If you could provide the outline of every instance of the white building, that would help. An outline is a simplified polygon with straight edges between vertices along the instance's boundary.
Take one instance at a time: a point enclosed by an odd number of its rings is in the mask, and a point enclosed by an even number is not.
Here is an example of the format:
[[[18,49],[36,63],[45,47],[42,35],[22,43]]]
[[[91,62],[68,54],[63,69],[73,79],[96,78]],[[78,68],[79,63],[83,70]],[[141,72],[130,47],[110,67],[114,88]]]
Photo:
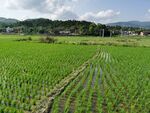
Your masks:
[[[6,33],[10,33],[13,32],[13,28],[7,27],[6,29]]]
[[[71,31],[59,31],[59,34],[63,35],[67,35],[71,34]]]

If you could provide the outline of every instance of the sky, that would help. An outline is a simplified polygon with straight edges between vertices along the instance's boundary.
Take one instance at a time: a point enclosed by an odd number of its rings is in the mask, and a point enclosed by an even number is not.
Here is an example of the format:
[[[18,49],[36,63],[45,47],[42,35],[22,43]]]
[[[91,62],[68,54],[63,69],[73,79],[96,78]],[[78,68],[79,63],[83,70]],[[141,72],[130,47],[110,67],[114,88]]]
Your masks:
[[[150,0],[0,0],[0,17],[11,18],[22,20],[36,18],[48,18],[54,20],[83,20],[90,21],[98,23],[109,23],[121,21],[136,21],[134,20],[141,21],[150,21]]]

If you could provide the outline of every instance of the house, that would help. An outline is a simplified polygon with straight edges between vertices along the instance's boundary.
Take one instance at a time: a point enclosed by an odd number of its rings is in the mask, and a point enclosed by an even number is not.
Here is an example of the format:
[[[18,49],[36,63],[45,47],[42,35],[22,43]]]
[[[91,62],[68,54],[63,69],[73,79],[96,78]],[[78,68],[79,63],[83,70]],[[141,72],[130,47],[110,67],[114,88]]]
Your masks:
[[[71,35],[71,31],[59,31],[59,34],[62,35]]]
[[[144,32],[140,32],[140,36],[144,36]]]
[[[132,36],[138,36],[139,34],[134,31],[129,31],[129,35]]]
[[[140,36],[150,36],[150,31],[142,31],[144,32],[140,32]]]
[[[6,28],[6,33],[10,33],[13,32],[14,29],[9,27]]]
[[[139,36],[137,35],[139,34],[134,31],[121,31],[121,35],[124,36]]]
[[[131,31],[121,31],[121,34],[125,36],[128,36],[133,34],[133,32]]]

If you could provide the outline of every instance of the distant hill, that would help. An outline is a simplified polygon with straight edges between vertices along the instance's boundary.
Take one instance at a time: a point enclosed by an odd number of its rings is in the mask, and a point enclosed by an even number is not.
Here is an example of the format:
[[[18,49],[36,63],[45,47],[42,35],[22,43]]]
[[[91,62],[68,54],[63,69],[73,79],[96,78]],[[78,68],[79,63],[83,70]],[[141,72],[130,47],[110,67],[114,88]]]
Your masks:
[[[147,22],[133,21],[130,21],[126,22],[122,22],[110,23],[106,25],[112,26],[116,26],[129,27],[139,27],[147,29],[150,29],[150,21],[148,22],[147,20]]]
[[[8,18],[9,19],[1,17],[0,18],[0,23],[5,24],[13,24],[18,22],[19,20]]]

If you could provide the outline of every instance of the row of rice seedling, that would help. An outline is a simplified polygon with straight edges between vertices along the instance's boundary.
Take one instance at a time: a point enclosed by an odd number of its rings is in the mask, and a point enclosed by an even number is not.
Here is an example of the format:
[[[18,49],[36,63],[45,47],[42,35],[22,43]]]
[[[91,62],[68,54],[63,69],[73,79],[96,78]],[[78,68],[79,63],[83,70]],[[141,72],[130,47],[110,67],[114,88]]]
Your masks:
[[[150,75],[147,75],[148,69],[150,66],[147,64],[149,64],[149,60],[150,58],[148,56],[149,52],[147,51],[150,49],[140,48],[119,48],[113,47],[115,48],[107,48],[107,49],[116,60],[117,62],[109,64],[109,68],[111,69],[107,69],[108,73],[105,78],[108,79],[107,83],[110,84],[110,89],[113,89],[114,95],[116,92],[118,98],[116,101],[118,107],[116,110],[120,112],[141,112],[148,113],[150,108],[149,105],[150,105],[148,96],[149,94],[150,91],[148,87],[150,87],[150,83],[149,85],[148,80],[149,82],[148,77]],[[143,100],[143,104],[141,101],[138,100]],[[147,95],[147,96],[141,95],[143,94]],[[141,54],[142,51],[142,56]]]
[[[24,111],[30,111],[38,104],[50,94],[56,85],[60,83],[65,77],[75,69],[81,65],[91,57],[95,54],[96,48],[96,47],[81,46],[73,45],[52,45],[31,43],[19,42],[21,43],[11,42],[7,42],[10,44],[4,43],[3,42],[0,46],[0,79],[0,110],[2,111],[6,111],[7,109],[7,113],[11,113],[19,110]]]
[[[133,48],[113,47],[102,47],[97,58],[91,61],[85,71],[87,73],[83,73],[76,78],[54,102],[53,107],[50,113],[63,113],[61,112],[70,113],[105,113],[109,112],[114,113],[150,113],[150,101],[149,96],[150,92],[149,88],[150,86],[149,79],[150,81],[149,70],[150,66],[148,65],[150,57],[148,57],[149,49],[141,48]],[[59,102],[61,98],[62,101],[63,99],[63,103]],[[59,111],[55,111],[56,109],[60,109]],[[60,105],[64,105],[61,108]],[[140,53],[143,52],[143,55]],[[67,96],[63,95],[67,94]]]

